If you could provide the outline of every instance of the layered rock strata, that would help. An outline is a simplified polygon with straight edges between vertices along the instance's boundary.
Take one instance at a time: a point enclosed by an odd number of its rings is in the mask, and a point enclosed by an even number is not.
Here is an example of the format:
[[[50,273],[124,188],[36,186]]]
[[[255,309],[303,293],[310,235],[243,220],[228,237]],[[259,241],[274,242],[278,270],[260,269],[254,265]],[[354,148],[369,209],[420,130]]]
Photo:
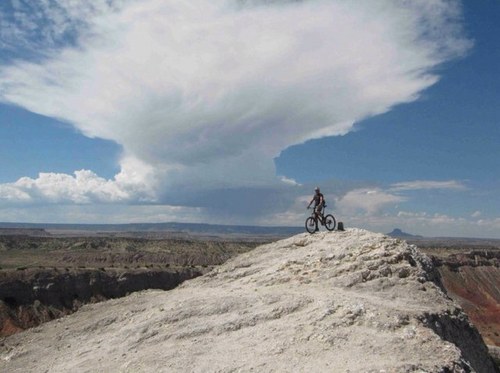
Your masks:
[[[448,294],[462,306],[473,322],[478,328],[488,344],[494,346],[500,346],[500,250],[477,250],[433,259],[441,275],[443,284]]]

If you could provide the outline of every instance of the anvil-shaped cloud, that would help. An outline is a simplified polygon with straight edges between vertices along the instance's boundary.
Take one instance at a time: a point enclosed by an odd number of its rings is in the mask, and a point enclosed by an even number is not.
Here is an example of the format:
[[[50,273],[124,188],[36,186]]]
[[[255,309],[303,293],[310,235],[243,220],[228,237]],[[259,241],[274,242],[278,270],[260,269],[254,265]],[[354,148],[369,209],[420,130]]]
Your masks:
[[[194,0],[190,1],[162,0],[120,1],[113,6],[89,10],[83,3],[82,17],[78,17],[78,2],[59,0],[44,6],[44,18],[37,20],[39,28],[50,29],[56,3],[59,18],[70,13],[65,22],[57,22],[60,32],[45,33],[61,37],[60,43],[51,39],[50,46],[34,60],[18,60],[2,66],[0,72],[0,100],[68,122],[87,136],[113,140],[123,146],[123,171],[119,180],[105,180],[94,177],[84,178],[93,182],[114,183],[119,189],[126,175],[136,175],[127,184],[127,193],[109,193],[132,201],[146,198],[167,203],[175,200],[193,206],[202,194],[224,188],[273,187],[283,182],[276,175],[273,158],[290,145],[321,137],[345,134],[351,130],[354,122],[389,110],[395,105],[416,100],[422,91],[437,81],[436,66],[463,53],[469,47],[460,30],[460,8],[455,1],[433,0],[416,2],[391,0],[341,1],[329,0],[292,1]],[[13,196],[23,187],[13,183],[3,187]],[[45,198],[38,188],[36,195],[25,189],[28,198]],[[25,35],[14,31],[15,20],[9,23],[8,35]],[[65,42],[65,30],[71,30],[71,42]],[[102,192],[97,200],[105,199],[107,194]],[[141,187],[134,189],[129,185],[133,182]],[[17,22],[20,30],[26,22]],[[58,179],[45,177],[44,182]],[[107,184],[106,190],[115,190]]]

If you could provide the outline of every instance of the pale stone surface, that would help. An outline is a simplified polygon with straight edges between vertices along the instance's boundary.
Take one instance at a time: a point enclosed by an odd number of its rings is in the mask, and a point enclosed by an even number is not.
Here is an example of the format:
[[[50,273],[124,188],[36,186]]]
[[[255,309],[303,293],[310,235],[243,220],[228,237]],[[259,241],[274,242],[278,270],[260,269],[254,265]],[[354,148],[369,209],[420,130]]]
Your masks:
[[[0,354],[0,371],[5,372],[373,372],[438,372],[495,371],[480,336],[457,305],[444,295],[435,282],[436,273],[430,260],[405,242],[359,229],[349,229],[344,232],[328,232],[311,235],[303,234],[261,247],[237,257],[204,276],[189,281],[171,291],[146,291],[123,298],[83,307],[78,313],[5,339]]]

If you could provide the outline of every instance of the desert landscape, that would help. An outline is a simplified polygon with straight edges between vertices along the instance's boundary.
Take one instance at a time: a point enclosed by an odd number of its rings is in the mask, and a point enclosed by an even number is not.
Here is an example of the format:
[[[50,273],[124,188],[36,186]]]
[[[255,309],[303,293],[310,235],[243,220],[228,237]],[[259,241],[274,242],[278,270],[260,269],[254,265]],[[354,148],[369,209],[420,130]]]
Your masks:
[[[12,360],[13,345],[23,349],[25,333],[16,334],[31,327],[36,334],[43,323],[74,313],[76,317],[85,309],[85,317],[91,322],[90,305],[105,301],[106,307],[124,307],[123,312],[140,298],[140,304],[150,296],[155,297],[162,295],[147,289],[170,290],[184,282],[200,276],[207,278],[217,277],[226,262],[231,263],[258,255],[272,255],[265,253],[285,245],[288,249],[310,245],[310,252],[304,252],[305,257],[313,256],[321,246],[319,261],[324,261],[325,250],[336,250],[343,245],[343,256],[347,255],[356,262],[363,261],[364,254],[379,247],[385,250],[407,244],[404,240],[381,235],[370,236],[368,247],[361,238],[369,234],[359,230],[350,230],[350,238],[347,233],[337,232],[312,235],[300,234],[278,242],[279,236],[288,233],[275,231],[272,236],[243,233],[239,235],[236,229],[230,234],[218,232],[191,232],[187,229],[177,232],[155,231],[121,231],[107,232],[21,228],[4,228],[0,237],[0,315],[4,364]],[[500,325],[498,318],[500,299],[497,285],[500,281],[500,240],[435,239],[416,237],[406,237],[409,242],[418,246],[419,260],[429,260],[427,278],[461,306],[474,326],[482,334],[475,343],[486,343],[493,357],[498,354]],[[332,261],[333,267],[329,269],[354,279],[361,275],[361,283],[380,278],[387,280],[393,278],[406,280],[406,276],[396,275],[390,267],[375,276],[370,265],[362,272],[358,265],[342,267],[343,259]],[[316,272],[300,261],[293,266],[300,281],[307,281]],[[416,266],[412,255],[398,256],[397,262],[404,259],[410,267]],[[111,367],[111,371],[150,371],[144,367],[137,370]],[[285,255],[281,261],[295,261]],[[345,288],[357,287],[345,282]],[[420,318],[430,318],[425,312]],[[350,240],[345,244],[340,237]],[[249,265],[248,274],[254,273]],[[451,313],[462,312],[454,309]],[[192,371],[198,370],[193,364]]]
[[[79,309],[82,305],[125,296],[133,292],[148,289],[170,290],[186,280],[202,275],[235,255],[252,249],[262,242],[263,237],[236,240],[232,237],[192,235],[180,232],[98,232],[93,230],[77,231],[73,229],[54,230],[19,228],[3,228],[0,233],[0,336],[6,336],[74,312]]]

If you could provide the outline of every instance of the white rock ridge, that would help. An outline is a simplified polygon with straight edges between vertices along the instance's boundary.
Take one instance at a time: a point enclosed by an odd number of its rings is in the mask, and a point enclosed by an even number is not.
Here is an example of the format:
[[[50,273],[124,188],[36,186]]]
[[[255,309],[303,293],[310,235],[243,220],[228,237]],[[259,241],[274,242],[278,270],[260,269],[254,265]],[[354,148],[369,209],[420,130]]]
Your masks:
[[[146,291],[123,298],[86,306],[74,314],[3,340],[0,356],[0,371],[5,372],[385,372],[496,372],[482,339],[460,308],[441,291],[431,261],[405,242],[359,229],[350,229],[344,232],[304,234],[263,246],[233,259],[206,275],[190,281],[171,291]]]

